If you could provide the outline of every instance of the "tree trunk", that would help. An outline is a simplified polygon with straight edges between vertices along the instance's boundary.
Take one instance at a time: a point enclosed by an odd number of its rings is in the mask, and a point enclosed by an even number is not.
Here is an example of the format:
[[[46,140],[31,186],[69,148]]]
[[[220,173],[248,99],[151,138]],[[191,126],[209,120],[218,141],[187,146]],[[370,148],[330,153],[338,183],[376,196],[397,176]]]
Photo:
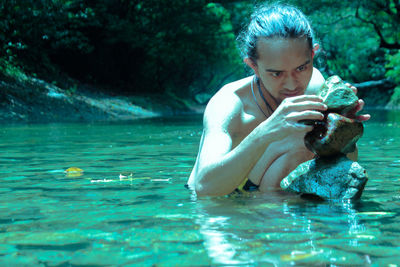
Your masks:
[[[357,83],[351,84],[354,86],[359,90],[366,90],[374,88],[387,88],[387,89],[395,87],[395,86],[390,80],[386,79],[381,79],[383,80],[371,81],[367,81],[359,83]]]

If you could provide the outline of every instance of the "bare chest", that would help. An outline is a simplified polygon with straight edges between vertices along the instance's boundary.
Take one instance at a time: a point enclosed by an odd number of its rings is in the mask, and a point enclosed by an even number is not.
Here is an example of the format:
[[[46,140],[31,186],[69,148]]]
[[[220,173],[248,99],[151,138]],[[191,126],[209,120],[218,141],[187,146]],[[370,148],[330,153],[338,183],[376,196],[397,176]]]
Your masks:
[[[263,121],[258,114],[243,112],[240,117],[240,119],[236,124],[234,129],[232,129],[231,133],[232,143],[233,147],[235,147],[240,143]]]

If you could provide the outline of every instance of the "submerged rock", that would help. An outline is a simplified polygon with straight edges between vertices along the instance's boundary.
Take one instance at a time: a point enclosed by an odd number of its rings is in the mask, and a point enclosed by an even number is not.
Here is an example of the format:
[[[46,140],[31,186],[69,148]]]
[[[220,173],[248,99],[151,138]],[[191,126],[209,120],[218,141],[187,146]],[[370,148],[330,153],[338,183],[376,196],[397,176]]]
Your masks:
[[[336,155],[342,153],[346,154],[354,151],[356,146],[355,145],[363,133],[363,124],[360,122],[353,119],[350,119],[336,113],[329,113],[321,124],[317,124],[311,132],[307,133],[304,139],[307,148],[314,153],[320,156],[327,156]]]
[[[286,177],[282,180],[280,185],[285,191],[317,196],[326,200],[353,199],[359,199],[367,181],[368,180],[366,170],[357,163],[348,159],[345,155],[341,154],[334,157],[321,157],[310,160],[301,164]]]

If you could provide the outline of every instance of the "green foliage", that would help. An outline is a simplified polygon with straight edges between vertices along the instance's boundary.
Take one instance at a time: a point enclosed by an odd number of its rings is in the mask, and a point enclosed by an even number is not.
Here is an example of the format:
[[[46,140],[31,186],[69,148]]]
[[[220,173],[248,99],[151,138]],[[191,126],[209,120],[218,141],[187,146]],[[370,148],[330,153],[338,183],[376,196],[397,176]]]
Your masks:
[[[0,57],[14,66],[22,66],[25,71],[38,73],[42,77],[62,70],[78,80],[110,86],[117,90],[129,93],[140,92],[149,92],[160,93],[167,92],[186,97],[208,89],[213,90],[219,85],[215,80],[221,80],[229,73],[235,73],[238,69],[238,60],[229,12],[220,4],[204,0],[170,1],[149,0],[143,1],[109,0],[92,1],[88,0],[40,0],[36,1],[22,0],[7,0],[0,3],[0,26],[3,30],[0,34],[2,49],[6,53]]]
[[[391,97],[390,96],[390,100],[388,104],[389,107],[395,107],[400,105],[400,88],[398,85],[394,90],[394,91]]]
[[[386,74],[387,77],[393,79],[393,80],[396,84],[400,84],[400,49],[396,54],[390,55],[387,56],[388,62],[385,66],[389,69],[388,70]]]
[[[124,93],[165,93],[181,98],[200,96],[204,100],[226,83],[243,75],[243,65],[236,46],[235,38],[251,13],[254,1],[167,0],[140,0],[2,0],[0,4],[0,70],[11,75],[23,77],[21,72],[34,73],[45,79],[53,74],[65,73],[80,81],[92,83]],[[396,58],[400,35],[400,9],[395,0],[318,1],[290,0],[286,1],[296,5],[310,17],[323,51],[317,56],[325,62],[319,67],[327,77],[336,73],[346,80],[354,82],[383,79],[388,68],[387,76],[397,82]]]
[[[393,94],[391,97],[389,105],[400,105],[400,50],[395,53],[395,54],[387,56],[388,62],[386,66],[388,69],[386,75],[388,78],[393,80],[398,85],[395,89]]]
[[[1,76],[4,76],[1,78],[6,78],[4,79],[10,78],[14,80],[21,81],[25,81],[28,79],[27,78],[26,74],[22,71],[20,67],[14,65],[5,60],[0,58],[0,72]]]
[[[371,4],[377,1],[365,1],[361,0],[353,1],[342,1],[340,2],[328,0],[313,2],[303,0],[291,1],[300,7],[309,17],[317,34],[322,50],[321,57],[324,64],[320,66],[326,77],[335,74],[336,74],[349,81],[355,82],[359,82],[371,80],[378,80],[384,78],[385,72],[385,58],[386,50],[380,46],[380,38],[373,25],[363,18],[378,16],[374,19],[378,21],[380,17],[385,15],[376,13],[375,6]],[[358,18],[362,12],[363,19]]]
[[[58,49],[69,49],[85,53],[89,52],[94,48],[89,42],[88,38],[81,30],[82,27],[86,27],[93,24],[90,9],[84,9],[78,1],[66,1],[44,0],[37,1],[21,0],[6,0],[1,2],[0,7],[0,26],[2,29],[0,35],[3,51],[6,51],[6,55],[1,57],[7,60],[10,64],[23,66],[26,71],[34,71],[44,68],[45,71],[52,67],[50,57],[52,54],[56,53]]]

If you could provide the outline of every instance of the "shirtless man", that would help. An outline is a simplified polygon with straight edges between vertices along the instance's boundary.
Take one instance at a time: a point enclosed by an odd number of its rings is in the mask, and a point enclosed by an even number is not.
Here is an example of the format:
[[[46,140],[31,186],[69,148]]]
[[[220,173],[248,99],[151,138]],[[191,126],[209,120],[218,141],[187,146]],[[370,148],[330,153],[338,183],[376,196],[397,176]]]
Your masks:
[[[313,67],[313,57],[319,46],[313,42],[313,33],[309,22],[302,12],[293,7],[285,5],[260,7],[253,15],[247,29],[241,36],[245,63],[254,71],[254,75],[226,85],[217,92],[208,103],[204,115],[204,128],[196,161],[188,182],[189,187],[195,190],[198,195],[226,195],[245,185],[246,189],[257,188],[261,191],[267,191],[279,187],[280,181],[300,164],[316,156],[304,146],[304,135],[314,128],[301,122],[303,120],[320,120],[324,118],[323,112],[327,109],[321,98],[315,95],[324,83],[324,79],[320,72]],[[369,115],[361,115],[356,118],[362,121],[369,119]],[[364,104],[360,99],[359,104],[354,112],[361,110]],[[356,160],[357,156],[356,152],[349,158]]]

